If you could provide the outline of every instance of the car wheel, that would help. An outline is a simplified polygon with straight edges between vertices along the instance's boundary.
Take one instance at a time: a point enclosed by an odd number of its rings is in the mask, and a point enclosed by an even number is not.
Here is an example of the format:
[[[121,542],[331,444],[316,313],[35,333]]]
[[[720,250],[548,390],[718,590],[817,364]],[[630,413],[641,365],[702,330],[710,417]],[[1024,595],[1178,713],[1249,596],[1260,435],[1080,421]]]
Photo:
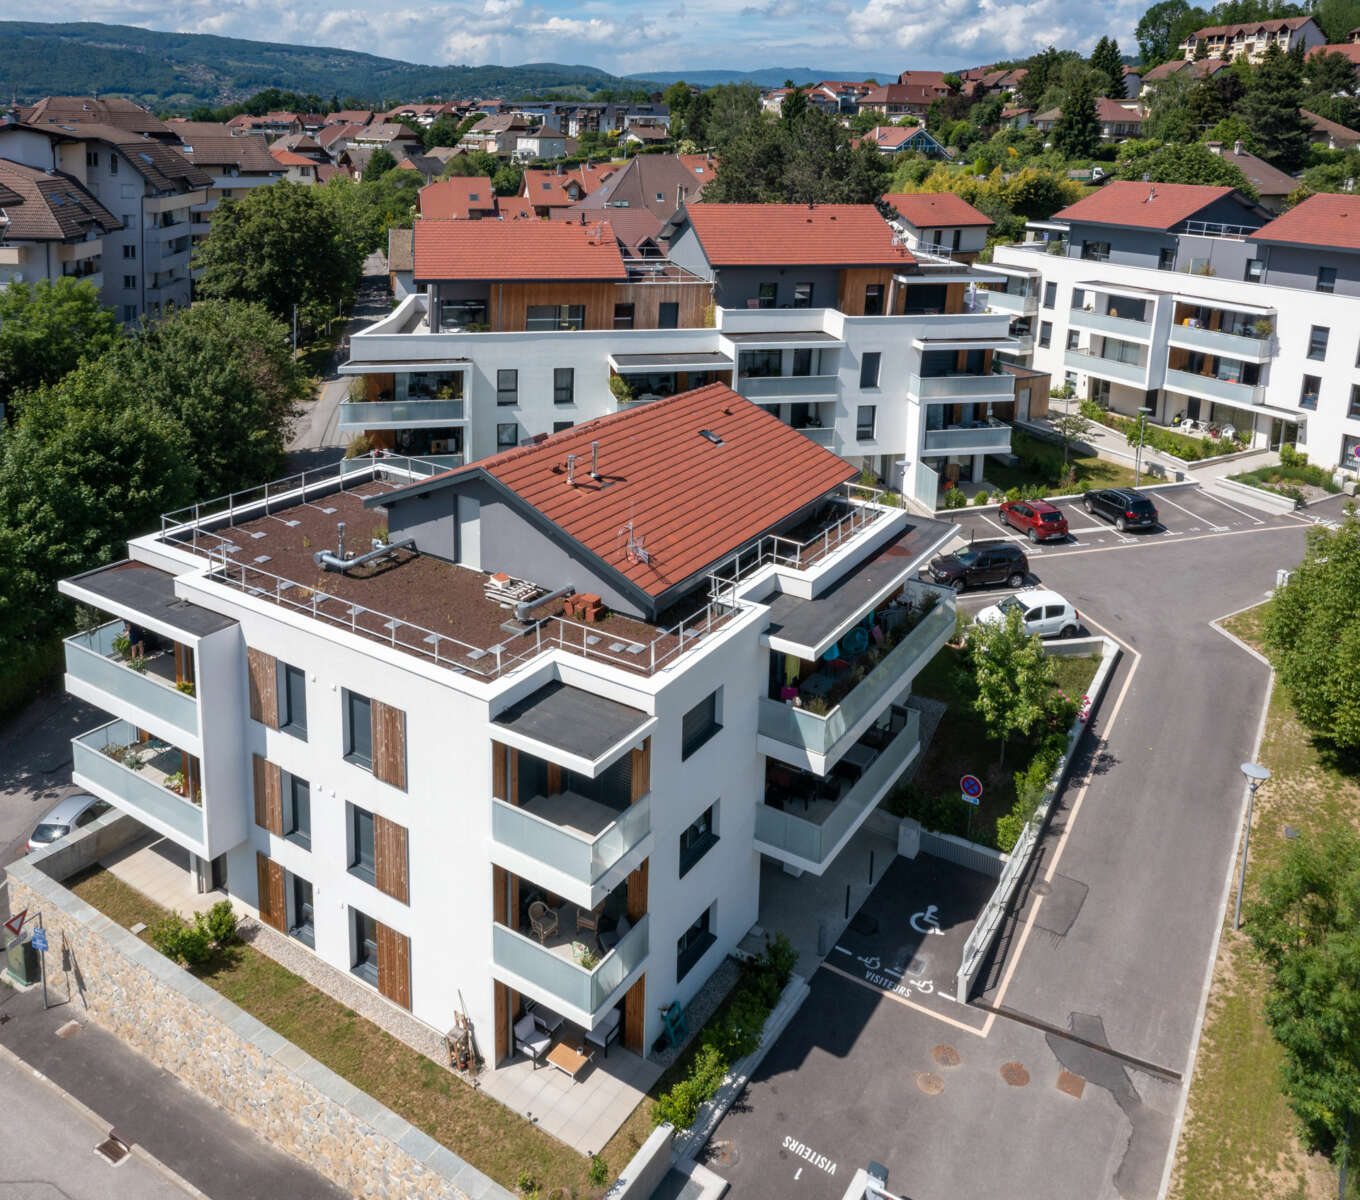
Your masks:
[[[1023,586],[1025,577],[1022,573],[1016,571],[1009,575],[1007,579],[1007,586],[1013,589],[1017,589]]]
[[[1029,540],[1032,544],[1036,544],[1039,540],[1036,529],[1031,527],[1028,531],[1028,536]]]
[[[1088,514],[1093,514],[1093,506],[1089,499],[1083,501],[1083,507]]]
[[[960,576],[951,581],[950,585],[956,594],[962,593],[966,588],[966,581],[964,577]]]
[[[1059,637],[1063,639],[1069,639],[1075,637],[1079,631],[1075,625],[1067,625],[1059,632]]]
[[[1115,522],[1115,528],[1121,533],[1126,531],[1128,525],[1124,517],[1118,517]]]

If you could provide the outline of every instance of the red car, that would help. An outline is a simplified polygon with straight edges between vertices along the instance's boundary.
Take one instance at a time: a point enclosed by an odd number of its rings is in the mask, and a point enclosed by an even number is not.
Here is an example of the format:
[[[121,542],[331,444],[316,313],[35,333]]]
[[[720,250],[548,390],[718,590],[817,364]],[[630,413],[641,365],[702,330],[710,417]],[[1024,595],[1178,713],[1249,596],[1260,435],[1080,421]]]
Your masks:
[[[1007,501],[1000,504],[999,515],[1003,522],[1026,534],[1032,543],[1053,539],[1065,539],[1068,535],[1068,523],[1061,510],[1048,502],[1040,501]]]

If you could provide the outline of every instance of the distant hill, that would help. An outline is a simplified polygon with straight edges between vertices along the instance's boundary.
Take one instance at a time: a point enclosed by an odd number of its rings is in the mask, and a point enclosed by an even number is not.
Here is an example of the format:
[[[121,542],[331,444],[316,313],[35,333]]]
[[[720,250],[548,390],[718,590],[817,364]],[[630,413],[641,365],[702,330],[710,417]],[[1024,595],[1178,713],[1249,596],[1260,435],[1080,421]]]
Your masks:
[[[749,71],[707,69],[690,71],[652,72],[647,75],[647,80],[666,85],[682,80],[699,87],[708,87],[731,83],[748,83],[763,87],[779,87],[791,78],[796,85],[815,83],[825,80],[849,80],[858,81],[872,78],[881,83],[896,82],[901,70],[869,70],[862,68],[825,69],[770,67]],[[630,81],[640,80],[641,76],[629,76]]]
[[[638,76],[625,80],[590,66],[542,63],[513,66],[422,66],[341,49],[261,42],[208,35],[171,33],[87,22],[63,24],[5,21],[0,22],[0,91],[28,103],[49,94],[103,94],[125,96],[158,109],[231,103],[270,87],[321,96],[355,97],[376,104],[434,96],[513,95],[554,90],[585,94],[607,88],[635,88],[646,85]]]

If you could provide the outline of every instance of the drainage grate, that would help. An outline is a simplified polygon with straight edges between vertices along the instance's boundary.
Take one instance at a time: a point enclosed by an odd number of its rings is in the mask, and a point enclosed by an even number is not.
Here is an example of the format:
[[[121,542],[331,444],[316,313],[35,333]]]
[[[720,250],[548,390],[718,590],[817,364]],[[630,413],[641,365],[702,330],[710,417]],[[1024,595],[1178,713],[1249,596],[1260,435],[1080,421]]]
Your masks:
[[[730,1141],[717,1141],[710,1144],[706,1157],[708,1163],[726,1167],[735,1166],[740,1160],[740,1153],[734,1143]]]
[[[915,1077],[916,1084],[920,1091],[927,1095],[938,1095],[943,1091],[945,1086],[944,1081],[939,1075],[928,1072],[918,1072]]]
[[[94,1147],[94,1151],[113,1165],[118,1165],[128,1157],[130,1148],[111,1132],[108,1138]]]
[[[1055,1085],[1058,1090],[1077,1099],[1082,1098],[1086,1081],[1084,1077],[1075,1074],[1063,1068],[1059,1073]]]
[[[931,1052],[936,1063],[943,1067],[955,1067],[960,1064],[961,1058],[957,1050],[953,1046],[941,1044],[934,1047]]]
[[[1011,1062],[1003,1065],[1000,1069],[1000,1073],[1004,1081],[1009,1085],[1015,1087],[1027,1086],[1030,1080],[1029,1071],[1019,1062]]]
[[[919,956],[912,959],[906,968],[906,974],[917,977],[924,975],[927,966],[926,961]]]

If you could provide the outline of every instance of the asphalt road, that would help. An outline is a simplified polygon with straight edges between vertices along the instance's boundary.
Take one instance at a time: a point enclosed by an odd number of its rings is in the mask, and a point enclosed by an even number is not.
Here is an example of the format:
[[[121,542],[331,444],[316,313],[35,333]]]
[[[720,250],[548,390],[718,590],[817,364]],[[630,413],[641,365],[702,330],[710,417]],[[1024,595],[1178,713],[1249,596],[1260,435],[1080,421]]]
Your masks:
[[[851,969],[835,951],[813,978],[813,991],[709,1146],[710,1163],[743,1197],[840,1196],[852,1171],[875,1160],[889,1167],[889,1190],[916,1200],[1008,1198],[1155,1200],[1170,1154],[1242,815],[1243,783],[1237,766],[1252,754],[1267,687],[1267,669],[1210,627],[1208,621],[1264,599],[1279,567],[1297,563],[1309,524],[1338,516],[1340,501],[1287,518],[1227,506],[1192,487],[1160,495],[1161,530],[1125,535],[1070,509],[1075,538],[1031,555],[1032,582],[1058,590],[1079,609],[1089,630],[1121,640],[1125,650],[1091,726],[1014,918],[1004,930],[968,1010],[917,994],[907,1000],[867,978],[859,945]],[[897,929],[925,892],[941,895],[941,910],[970,890],[929,858],[895,862],[875,896],[890,906],[889,881],[900,891]],[[1011,536],[970,512],[959,521],[963,537]],[[961,606],[975,610],[1006,593],[992,589],[965,594]]]

